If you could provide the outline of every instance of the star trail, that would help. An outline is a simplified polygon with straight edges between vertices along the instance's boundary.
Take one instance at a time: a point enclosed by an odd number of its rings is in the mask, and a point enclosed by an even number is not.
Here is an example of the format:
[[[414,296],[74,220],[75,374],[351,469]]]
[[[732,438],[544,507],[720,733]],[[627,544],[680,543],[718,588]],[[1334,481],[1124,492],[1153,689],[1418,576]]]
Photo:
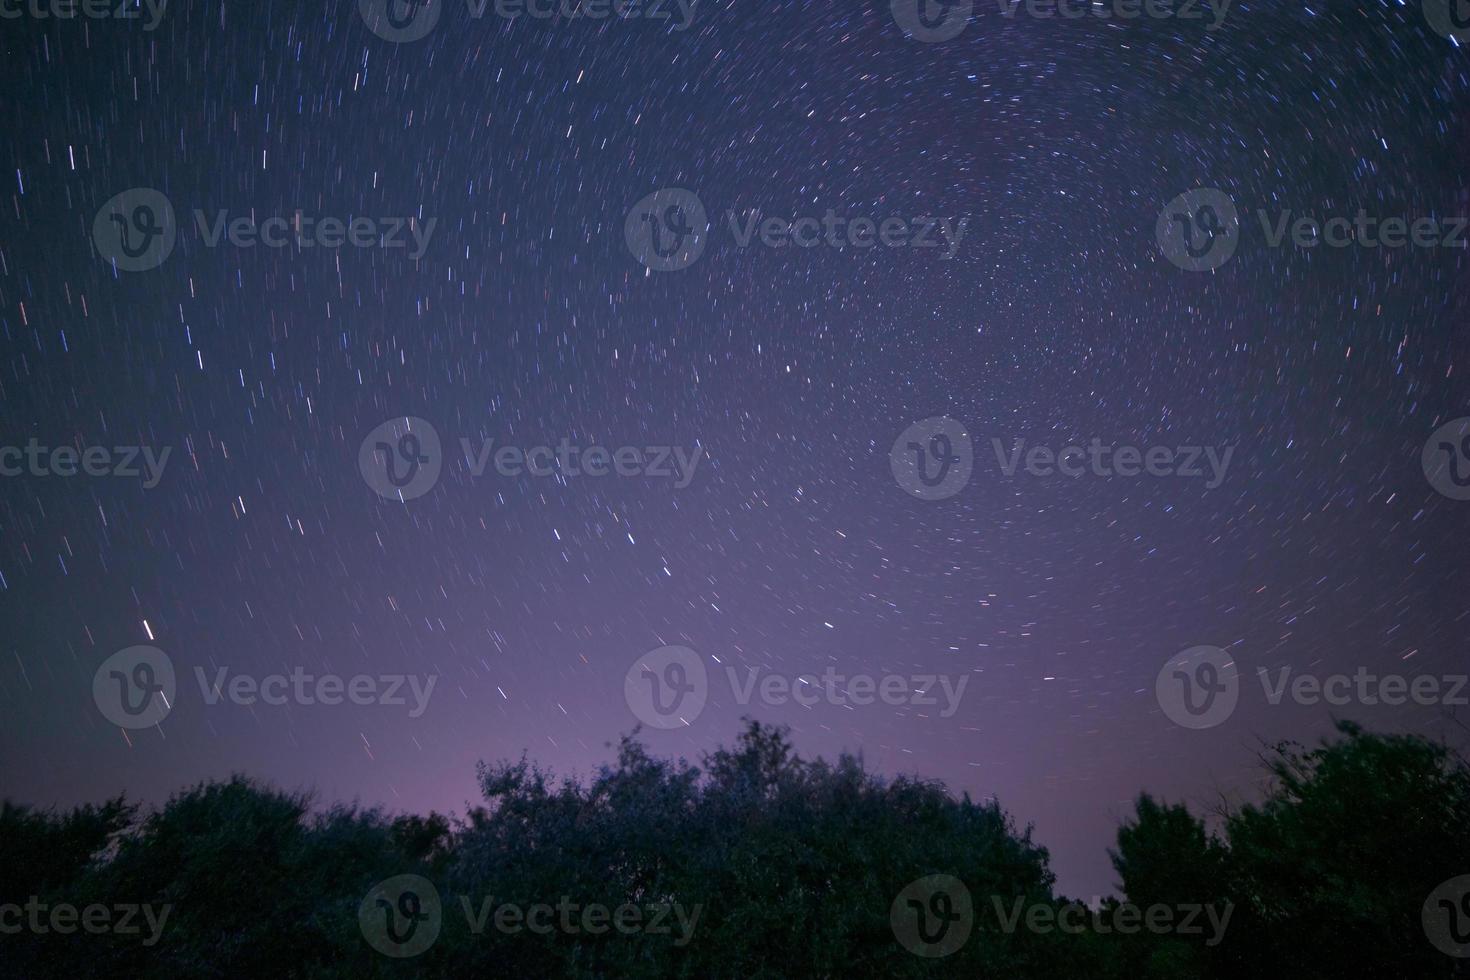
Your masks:
[[[1454,735],[1448,678],[1468,670],[1470,459],[1465,222],[1470,210],[1470,29],[1461,2],[976,4],[561,0],[75,3],[6,0],[0,243],[0,781],[8,798],[66,806],[122,792],[150,801],[232,771],[402,812],[464,811],[478,760],[527,756],[564,774],[588,773],[638,723],[655,754],[695,758],[734,737],[743,715],[787,725],[804,754],[860,753],[874,770],[917,773],[1002,804],[1049,846],[1061,887],[1089,895],[1113,890],[1105,846],[1138,790],[1199,804],[1254,796],[1262,742],[1314,739],[1344,715],[1387,729]],[[1443,680],[1435,700],[1270,696],[1280,677],[1361,673]],[[1166,665],[1178,662],[1186,680],[1237,686],[1227,717],[1178,722]],[[145,698],[102,711],[116,684]]]

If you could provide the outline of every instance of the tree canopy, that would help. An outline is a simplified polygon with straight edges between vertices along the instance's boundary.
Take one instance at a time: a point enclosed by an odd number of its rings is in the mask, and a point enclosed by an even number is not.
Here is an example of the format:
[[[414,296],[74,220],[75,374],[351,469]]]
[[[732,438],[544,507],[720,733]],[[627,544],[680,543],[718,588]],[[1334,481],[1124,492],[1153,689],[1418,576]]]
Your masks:
[[[1470,770],[1455,752],[1419,737],[1369,734],[1348,723],[1316,750],[1282,743],[1262,755],[1269,779],[1263,799],[1220,814],[1215,834],[1189,809],[1141,794],[1111,853],[1122,896],[1088,908],[1057,894],[1046,851],[994,801],[978,803],[935,782],[871,774],[854,755],[831,762],[799,758],[785,731],[751,722],[735,743],[695,764],[652,757],[634,733],[620,742],[615,760],[584,780],[557,779],[525,759],[479,765],[484,803],[461,817],[402,815],[351,806],[324,807],[242,777],[197,785],[147,813],[122,798],[57,814],[6,802],[0,812],[0,905],[20,908],[0,915],[0,975],[21,977],[469,977],[493,975],[594,977],[985,976],[1029,977],[1470,976],[1469,960],[1449,955],[1427,935],[1426,903],[1437,886],[1470,870]],[[1452,937],[1470,930],[1470,899],[1459,909],[1453,888],[1430,905]],[[1122,929],[1131,908],[1173,910],[1169,927]],[[115,926],[131,905],[134,931],[81,927],[93,905]],[[79,909],[69,931],[52,913],[62,904]]]

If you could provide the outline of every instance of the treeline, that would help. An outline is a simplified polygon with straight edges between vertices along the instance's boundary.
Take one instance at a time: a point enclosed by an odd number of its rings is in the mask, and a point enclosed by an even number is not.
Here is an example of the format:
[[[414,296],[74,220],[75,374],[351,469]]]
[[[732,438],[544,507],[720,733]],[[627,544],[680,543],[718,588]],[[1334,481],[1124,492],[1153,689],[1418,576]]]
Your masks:
[[[1470,769],[1456,752],[1418,737],[1373,735],[1347,723],[1318,749],[1280,744],[1262,755],[1268,781],[1263,802],[1223,812],[1215,835],[1189,810],[1141,796],[1112,853],[1123,898],[1085,909],[1056,894],[1046,852],[996,804],[955,798],[939,783],[871,775],[850,755],[833,762],[797,758],[784,731],[752,723],[735,744],[694,765],[651,758],[634,734],[588,782],[557,781],[524,760],[478,768],[485,803],[457,821],[341,806],[326,809],[244,778],[198,785],[147,814],[123,798],[59,814],[6,803],[0,811],[0,975],[25,978],[716,977],[957,976],[1144,978],[1205,977],[1469,977],[1470,878],[1470,807]]]

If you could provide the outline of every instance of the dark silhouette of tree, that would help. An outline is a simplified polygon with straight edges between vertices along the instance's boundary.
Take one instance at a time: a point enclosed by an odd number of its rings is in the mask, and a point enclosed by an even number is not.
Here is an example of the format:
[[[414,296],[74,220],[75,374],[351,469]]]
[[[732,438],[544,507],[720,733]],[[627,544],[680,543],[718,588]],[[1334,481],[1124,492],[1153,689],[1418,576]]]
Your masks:
[[[1230,901],[1234,908],[1226,942],[1191,951],[1199,975],[1230,976],[1288,975],[1302,977],[1470,977],[1470,961],[1452,959],[1429,943],[1421,919],[1421,906],[1440,882],[1470,872],[1470,767],[1452,750],[1417,736],[1369,734],[1353,723],[1339,722],[1337,738],[1309,751],[1294,743],[1279,743],[1262,756],[1270,781],[1264,800],[1227,814],[1221,841],[1206,835],[1203,824],[1179,806],[1161,806],[1146,795],[1140,797],[1135,818],[1120,829],[1113,862],[1128,898],[1136,903]]]
[[[545,774],[524,762],[481,768],[481,784],[490,807],[473,812],[458,844],[460,862],[450,880],[458,891],[525,904],[568,893],[613,907],[628,901],[677,902],[687,910],[701,909],[695,940],[683,946],[659,937],[525,937],[484,933],[453,951],[455,976],[510,966],[533,975],[652,976],[815,976],[847,974],[931,975],[937,968],[896,945],[889,921],[890,903],[914,879],[939,871],[959,877],[974,891],[1052,899],[1046,852],[1014,829],[998,805],[955,800],[939,785],[901,778],[888,783],[863,770],[860,760],[845,755],[835,765],[796,758],[784,732],[752,723],[733,749],[716,751],[700,768],[652,758],[632,736],[622,741],[615,766],[603,767],[585,787],[569,780],[554,788]],[[1022,962],[1034,937],[1020,936],[993,943],[975,940],[944,963],[1008,969]]]
[[[1470,872],[1470,768],[1446,747],[1412,736],[1372,735],[1345,721],[1337,726],[1343,738],[1310,751],[1289,744],[1278,746],[1266,763],[1275,783],[1263,804],[1244,807],[1227,821],[1233,890],[1248,916],[1239,952],[1245,962],[1277,963],[1303,976],[1466,976],[1470,973],[1425,943],[1420,907],[1432,889],[1447,878]]]
[[[132,821],[137,809],[120,797],[97,806],[85,805],[63,815],[38,811],[6,801],[0,806],[0,896],[30,895],[72,881],[94,858],[101,854]]]
[[[440,815],[394,817],[358,807],[313,808],[310,799],[239,778],[192,787],[145,815],[121,799],[59,815],[7,804],[0,811],[0,904],[168,905],[169,917],[152,945],[139,936],[36,931],[0,935],[0,976],[35,978],[218,978],[694,977],[962,976],[1144,978],[1299,976],[1464,977],[1462,963],[1433,948],[1419,922],[1422,902],[1441,881],[1470,871],[1470,772],[1458,755],[1417,737],[1371,735],[1344,723],[1336,740],[1310,751],[1289,744],[1275,747],[1263,759],[1272,780],[1263,800],[1227,814],[1218,838],[1185,808],[1141,795],[1111,854],[1128,902],[1140,906],[1230,903],[1235,907],[1224,938],[1105,931],[1119,900],[1080,913],[1081,931],[1004,926],[1005,910],[1062,910],[1045,852],[994,803],[954,797],[939,783],[869,774],[858,757],[805,761],[794,752],[785,731],[751,723],[734,745],[693,764],[651,757],[635,733],[621,740],[615,760],[583,780],[557,779],[525,760],[479,766],[484,803],[454,821]],[[889,916],[896,897],[913,881],[940,873],[962,881],[974,899],[973,929],[965,945],[942,959],[921,959],[897,941]],[[394,960],[371,947],[358,912],[392,921],[394,903],[371,901],[373,888],[400,875],[420,876],[440,899],[437,937],[420,955]],[[602,931],[554,928],[545,933],[495,927],[495,908],[574,903],[575,908],[678,905],[687,930],[671,914],[666,933]]]

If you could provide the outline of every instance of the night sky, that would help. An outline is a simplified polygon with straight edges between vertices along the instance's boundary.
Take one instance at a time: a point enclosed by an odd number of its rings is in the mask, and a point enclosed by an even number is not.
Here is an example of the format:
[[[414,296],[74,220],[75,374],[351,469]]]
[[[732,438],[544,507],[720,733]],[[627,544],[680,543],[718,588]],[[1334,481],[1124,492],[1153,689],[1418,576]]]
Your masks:
[[[699,3],[651,18],[505,18],[446,0],[424,38],[396,43],[353,2],[170,2],[155,21],[24,16],[1,20],[0,445],[171,449],[159,478],[22,473],[0,478],[0,791],[23,802],[57,806],[126,793],[154,803],[191,783],[240,771],[334,800],[461,812],[476,796],[475,761],[527,755],[563,774],[587,774],[636,723],[624,677],[650,650],[688,646],[708,668],[707,705],[687,725],[643,731],[652,752],[694,758],[737,735],[742,715],[789,725],[803,754],[862,753],[872,769],[937,777],[1034,825],[1067,894],[1113,891],[1105,847],[1140,789],[1200,807],[1257,793],[1260,740],[1317,740],[1337,714],[1385,729],[1464,737],[1443,706],[1270,705],[1255,672],[1454,674],[1470,667],[1470,502],[1436,490],[1420,458],[1434,430],[1470,413],[1466,249],[1273,246],[1257,214],[1434,217],[1470,215],[1470,28],[1446,38],[1417,2],[1234,2],[1222,20],[1005,17],[987,0],[951,40],[910,38],[887,3]],[[957,711],[938,706],[738,703],[724,670],[968,677]],[[991,443],[1235,447],[1224,477],[1003,475]],[[206,703],[195,675],[438,675],[427,706]],[[676,447],[701,454],[689,477],[479,474],[461,449],[492,446]],[[818,218],[968,220],[958,247],[740,245],[747,215]],[[1229,720],[1198,731],[1171,722],[1154,691],[1167,660],[1198,644],[1226,649],[1246,681]],[[109,656],[144,643],[167,653],[178,691],[156,726],[121,728],[98,710],[93,678]],[[1155,233],[1170,201],[1201,187],[1219,189],[1239,212],[1233,255],[1213,270],[1182,269]],[[889,455],[909,426],[944,415],[974,444],[968,483],[938,500],[905,490]],[[204,218],[368,218],[400,244],[211,245]],[[154,188],[175,211],[162,263],[134,271],[105,251],[116,195]],[[710,227],[671,260],[639,252],[639,221],[689,219],[688,208],[634,208],[667,188],[696,195]],[[413,426],[438,481],[398,500],[370,479],[378,429],[393,453]]]

